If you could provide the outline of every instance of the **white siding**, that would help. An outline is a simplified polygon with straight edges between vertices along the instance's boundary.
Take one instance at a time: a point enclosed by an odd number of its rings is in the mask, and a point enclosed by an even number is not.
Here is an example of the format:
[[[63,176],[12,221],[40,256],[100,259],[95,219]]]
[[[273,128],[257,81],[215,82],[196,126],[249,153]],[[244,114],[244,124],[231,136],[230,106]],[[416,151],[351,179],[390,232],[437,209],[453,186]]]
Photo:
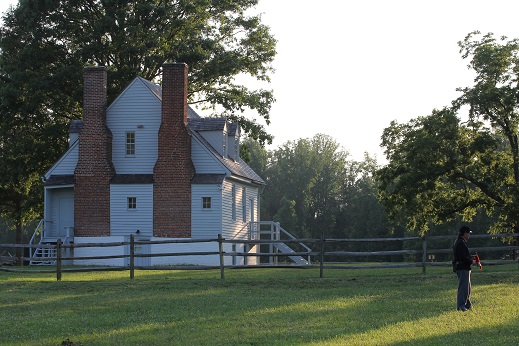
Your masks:
[[[259,205],[258,198],[258,189],[250,186],[246,186],[246,194],[245,198],[246,212],[245,219],[246,217],[246,222],[255,221],[259,221],[258,216],[258,209]],[[255,214],[251,215],[251,212]],[[251,206],[251,202],[252,200],[252,204]]]
[[[192,185],[191,212],[192,236],[193,239],[215,239],[222,230],[222,215],[221,211],[222,203],[222,194],[218,185],[214,184],[198,184]],[[202,209],[202,197],[211,197],[211,209]]]
[[[243,234],[238,235],[238,232],[245,226],[246,222],[243,222],[242,203],[242,193],[243,189],[246,189],[245,197],[247,200],[247,212],[250,213],[250,199],[253,199],[254,203],[254,220],[258,221],[257,218],[257,208],[258,204],[257,197],[257,188],[232,182],[225,180],[223,186],[222,199],[223,237],[229,239],[238,237],[240,238],[245,235]],[[232,185],[236,184],[236,220],[232,220]],[[247,222],[251,220],[250,215],[247,213],[246,217]]]
[[[192,144],[192,161],[196,170],[197,174],[227,174],[228,172],[226,169],[200,142],[193,137]]]
[[[77,140],[79,136],[79,133],[70,133],[69,138],[69,147],[71,147]]]
[[[224,135],[223,131],[201,131],[199,132],[204,138],[221,156],[226,157],[223,153],[223,144],[224,138],[225,137],[225,141],[227,141],[226,135],[224,136]]]
[[[122,255],[126,255],[128,250],[128,246],[117,246],[113,247],[80,247],[74,249],[74,257],[94,257]],[[73,262],[74,265],[80,265],[84,266],[87,265],[110,266],[123,266],[127,263],[125,258],[117,258],[115,259],[97,259],[79,260],[75,259]],[[93,244],[97,243],[102,244],[112,242],[121,242],[125,241],[125,237],[119,236],[117,237],[111,236],[109,237],[75,237],[74,240],[75,244]]]
[[[155,266],[166,265],[209,265],[216,266],[220,264],[218,255],[190,255],[188,256],[160,256],[148,258],[135,259],[138,264]],[[154,254],[182,252],[218,252],[218,241],[207,243],[198,243],[188,244],[184,243],[168,244],[153,244],[145,245],[141,252],[146,253]],[[79,257],[124,255],[129,256],[129,246],[116,246],[112,247],[82,247],[74,249],[74,256]],[[124,266],[130,262],[127,258],[76,260],[72,261],[74,265]],[[108,237],[75,237],[75,244],[93,244],[97,243],[102,244],[109,242],[119,242],[128,241],[128,237],[118,236],[112,236]],[[232,264],[232,258],[226,255],[224,258],[226,266]],[[168,240],[174,238],[158,238],[150,237],[149,241],[159,241]],[[231,251],[231,244],[223,244],[223,249],[226,253]],[[250,264],[255,264],[253,257],[248,259]]]
[[[159,256],[151,258],[151,266],[170,265],[208,265],[217,266],[220,262],[219,257],[216,253],[215,255],[199,255],[177,256],[171,256],[167,257]],[[153,254],[181,252],[217,252],[219,247],[218,242],[214,241],[209,243],[205,242],[199,243],[186,243],[164,244],[154,244],[151,248],[151,253]],[[223,244],[223,251],[230,252],[230,244]],[[152,238],[151,241],[159,241],[168,240],[172,238]],[[230,256],[224,256],[225,264],[230,264],[229,260]]]
[[[54,165],[45,175],[46,178],[50,177],[51,174],[56,175],[69,175],[73,174],[78,161],[78,142],[76,141],[68,150]]]
[[[107,126],[111,131],[113,136],[112,143],[112,160],[115,168],[118,174],[152,174],[157,158],[158,148],[158,130],[160,126],[161,118],[161,102],[139,79],[135,79],[107,110]],[[135,132],[135,155],[128,157],[126,155],[126,133],[130,131]]]
[[[239,138],[236,134],[235,136],[227,136],[228,158],[229,157],[235,161],[237,161],[237,160],[239,156]]]
[[[152,236],[153,230],[153,184],[112,184],[110,187],[110,214],[111,236],[125,236],[132,233],[135,234],[138,229],[140,236]],[[137,201],[137,209],[128,209],[127,201],[128,197],[136,197]]]

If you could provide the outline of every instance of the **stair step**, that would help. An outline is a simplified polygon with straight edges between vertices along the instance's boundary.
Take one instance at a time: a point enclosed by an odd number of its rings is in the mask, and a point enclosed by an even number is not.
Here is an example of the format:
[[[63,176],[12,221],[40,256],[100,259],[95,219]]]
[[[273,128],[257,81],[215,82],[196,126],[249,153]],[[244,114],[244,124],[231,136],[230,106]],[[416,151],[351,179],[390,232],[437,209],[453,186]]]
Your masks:
[[[56,264],[56,260],[46,260],[49,258],[55,258],[56,256],[56,249],[54,248],[37,248],[35,252],[33,257],[34,259],[30,261],[30,265],[41,265],[39,266],[48,265],[54,265]],[[44,245],[43,241],[39,243]],[[44,242],[47,243],[48,245],[48,242]]]
[[[308,261],[306,260],[302,257],[297,255],[291,256],[290,254],[294,252],[291,248],[284,243],[275,243],[276,248],[280,251],[285,254],[293,261],[297,264],[306,265],[308,265]]]

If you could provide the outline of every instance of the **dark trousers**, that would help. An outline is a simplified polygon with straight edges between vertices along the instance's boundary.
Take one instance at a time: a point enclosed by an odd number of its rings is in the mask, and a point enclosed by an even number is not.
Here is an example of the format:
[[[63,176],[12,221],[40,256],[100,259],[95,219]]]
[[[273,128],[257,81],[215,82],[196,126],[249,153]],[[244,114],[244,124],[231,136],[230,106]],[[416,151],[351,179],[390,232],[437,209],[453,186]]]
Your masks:
[[[471,305],[470,299],[471,285],[471,270],[457,270],[458,283],[457,304],[457,309],[461,309],[463,308],[470,309]]]

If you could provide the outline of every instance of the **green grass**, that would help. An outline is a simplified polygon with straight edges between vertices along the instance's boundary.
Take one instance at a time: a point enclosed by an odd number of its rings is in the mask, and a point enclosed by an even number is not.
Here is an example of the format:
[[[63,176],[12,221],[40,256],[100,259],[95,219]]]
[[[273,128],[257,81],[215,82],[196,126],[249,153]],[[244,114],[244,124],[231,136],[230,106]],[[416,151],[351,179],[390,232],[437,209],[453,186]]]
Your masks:
[[[52,274],[29,274],[0,272],[0,345],[60,345],[69,338],[71,345],[351,345],[519,345],[519,269],[514,265],[487,267],[482,271],[473,271],[473,309],[465,313],[455,311],[456,279],[450,268],[435,267],[427,269],[427,275],[422,275],[421,268],[391,269],[325,270],[325,278],[319,278],[319,269],[277,269],[227,270],[225,279],[221,281],[219,271],[137,271],[135,279],[130,280],[127,272],[65,273],[59,283]]]

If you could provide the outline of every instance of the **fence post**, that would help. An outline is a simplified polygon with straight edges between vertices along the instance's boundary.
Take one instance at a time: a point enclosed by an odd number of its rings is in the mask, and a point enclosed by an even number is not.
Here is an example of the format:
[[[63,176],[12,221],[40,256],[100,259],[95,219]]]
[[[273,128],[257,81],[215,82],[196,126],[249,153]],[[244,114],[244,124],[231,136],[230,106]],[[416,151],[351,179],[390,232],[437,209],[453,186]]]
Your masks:
[[[423,248],[422,265],[422,269],[424,276],[426,273],[426,268],[427,262],[426,264],[427,258],[427,240],[425,235],[424,234],[423,241]]]
[[[324,238],[324,234],[321,234],[320,249],[320,254],[319,258],[320,264],[320,278],[323,278],[324,274],[324,242],[325,242]]]
[[[135,238],[133,234],[130,234],[130,255],[129,262],[130,272],[130,279],[132,279],[134,278],[135,262],[135,256],[134,258],[135,250],[134,252],[135,244]]]
[[[224,279],[224,265],[223,246],[223,239],[221,234],[218,234],[219,253],[220,268],[221,278],[222,279]]]
[[[249,244],[244,244],[243,249],[244,249],[244,253],[248,254],[250,250]],[[244,265],[247,266],[248,264],[248,256],[244,256],[243,261],[244,259]],[[236,262],[235,260],[233,264],[236,264]]]
[[[56,249],[56,267],[57,277],[57,281],[61,281],[62,275],[62,262],[61,257],[62,257],[61,253],[62,249],[62,243],[61,239],[59,239],[57,240]]]

